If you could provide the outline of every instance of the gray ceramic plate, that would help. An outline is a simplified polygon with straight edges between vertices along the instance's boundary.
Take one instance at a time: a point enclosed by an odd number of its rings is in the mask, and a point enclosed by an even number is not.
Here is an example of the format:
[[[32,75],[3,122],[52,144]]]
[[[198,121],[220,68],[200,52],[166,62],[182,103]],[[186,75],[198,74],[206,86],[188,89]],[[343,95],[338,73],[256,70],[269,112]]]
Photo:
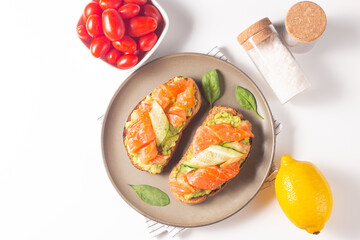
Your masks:
[[[270,168],[274,154],[275,138],[272,114],[266,101],[259,89],[243,72],[234,66],[220,59],[203,54],[183,53],[163,57],[146,64],[128,77],[116,92],[109,105],[104,119],[102,135],[102,147],[104,162],[109,177],[117,191],[128,204],[143,215],[159,222],[174,226],[193,227],[207,225],[223,220],[243,208],[257,193],[265,180]],[[168,177],[171,170],[181,158],[187,149],[198,126],[203,122],[209,111],[209,104],[204,99],[200,110],[184,132],[181,140],[172,160],[165,168],[163,174],[153,175],[136,169],[129,160],[122,139],[124,125],[130,113],[136,104],[160,84],[175,76],[181,75],[193,78],[201,90],[201,81],[202,75],[212,69],[217,69],[219,73],[221,89],[221,95],[216,105],[228,106],[239,110],[253,125],[254,140],[251,155],[238,175],[218,194],[197,205],[189,205],[179,202],[172,194],[168,185]],[[147,184],[157,187],[169,195],[170,199],[170,204],[164,207],[151,206],[141,201],[128,184]],[[263,121],[253,113],[240,107],[236,100],[234,93],[237,85],[243,86],[251,91],[257,99],[258,112],[264,117]]]

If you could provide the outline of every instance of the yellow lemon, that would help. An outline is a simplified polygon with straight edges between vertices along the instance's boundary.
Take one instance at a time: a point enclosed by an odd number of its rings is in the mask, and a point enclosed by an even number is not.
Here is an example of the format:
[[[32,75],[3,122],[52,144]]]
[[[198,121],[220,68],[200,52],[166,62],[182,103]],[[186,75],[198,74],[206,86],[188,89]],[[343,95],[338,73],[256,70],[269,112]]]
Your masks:
[[[309,162],[298,161],[293,159],[290,155],[284,155],[281,160],[281,165],[275,181],[275,190],[278,201],[285,215],[298,227],[305,230],[310,233],[317,234],[321,231],[331,215],[333,203],[333,199],[330,187],[324,176],[316,166]]]

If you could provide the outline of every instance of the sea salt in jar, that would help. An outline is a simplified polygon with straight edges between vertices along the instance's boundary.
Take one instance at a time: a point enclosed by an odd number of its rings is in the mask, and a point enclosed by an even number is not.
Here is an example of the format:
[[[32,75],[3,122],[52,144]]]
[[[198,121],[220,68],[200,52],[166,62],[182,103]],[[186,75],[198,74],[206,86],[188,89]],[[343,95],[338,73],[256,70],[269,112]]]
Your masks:
[[[291,51],[295,53],[303,53],[307,52],[312,49],[316,42],[322,35],[325,30],[327,24],[327,20],[326,15],[322,8],[315,3],[308,1],[302,1],[304,2],[299,2],[292,6],[288,11],[285,20],[285,27],[282,32],[282,36],[285,42]]]
[[[271,22],[268,18],[265,18],[255,23],[238,35],[237,39],[246,51],[259,71],[275,93],[281,103],[285,103],[293,97],[311,86],[305,75],[286,46],[283,44]]]

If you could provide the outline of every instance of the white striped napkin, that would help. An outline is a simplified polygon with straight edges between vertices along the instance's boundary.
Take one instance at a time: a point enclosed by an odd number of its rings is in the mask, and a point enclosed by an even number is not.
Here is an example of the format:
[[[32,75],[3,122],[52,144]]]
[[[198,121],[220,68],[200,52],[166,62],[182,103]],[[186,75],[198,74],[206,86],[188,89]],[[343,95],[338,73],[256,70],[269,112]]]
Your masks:
[[[145,221],[147,228],[147,232],[149,233],[150,237],[156,237],[163,233],[165,233],[169,234],[170,238],[175,238],[173,239],[180,237],[180,233],[185,231],[187,228],[173,226],[162,224],[145,217]],[[266,188],[270,187],[275,179],[277,171],[277,167],[273,164],[270,171],[270,174],[264,183],[261,189],[262,190]],[[208,55],[217,57],[225,61],[229,61],[226,57],[220,50],[216,45],[215,47],[210,50],[207,54]],[[275,134],[277,135],[281,132],[282,126],[280,122],[276,120],[274,121],[275,125]],[[98,118],[98,122],[102,123],[104,114],[102,116]]]
[[[172,238],[179,236],[178,234],[187,229],[185,228],[172,226],[159,223],[150,219],[146,218],[147,231],[151,237],[155,237],[165,232],[167,232],[170,236]]]
[[[212,56],[217,57],[225,61],[226,61],[230,62],[229,61],[227,58],[220,50],[217,46],[214,47],[206,54]]]

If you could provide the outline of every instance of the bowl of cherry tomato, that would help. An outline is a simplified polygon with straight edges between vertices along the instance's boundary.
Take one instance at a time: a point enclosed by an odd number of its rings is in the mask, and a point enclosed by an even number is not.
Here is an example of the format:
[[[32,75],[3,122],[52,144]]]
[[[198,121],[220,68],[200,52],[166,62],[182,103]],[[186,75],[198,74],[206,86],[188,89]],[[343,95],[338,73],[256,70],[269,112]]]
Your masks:
[[[77,35],[94,57],[99,58],[110,65],[126,72],[133,71],[145,63],[157,48],[164,38],[168,30],[169,19],[163,8],[154,0],[95,0],[87,4],[77,24]]]

